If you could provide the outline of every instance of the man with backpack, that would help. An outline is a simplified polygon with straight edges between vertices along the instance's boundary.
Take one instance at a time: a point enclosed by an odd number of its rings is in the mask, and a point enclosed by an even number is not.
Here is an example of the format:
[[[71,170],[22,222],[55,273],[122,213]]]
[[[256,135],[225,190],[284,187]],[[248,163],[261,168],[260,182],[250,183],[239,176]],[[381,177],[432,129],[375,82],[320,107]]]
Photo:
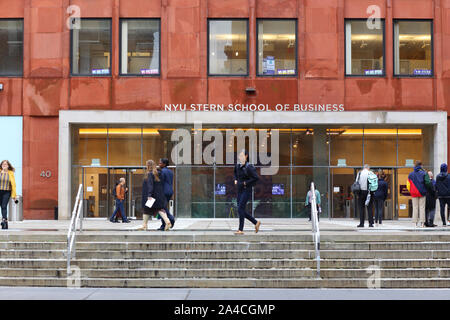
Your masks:
[[[359,183],[359,190],[358,203],[360,218],[360,223],[357,227],[364,228],[365,214],[365,207],[368,206],[368,215],[369,227],[374,227],[373,214],[373,203],[374,193],[378,188],[378,179],[376,175],[370,170],[370,166],[367,164],[365,164],[363,170],[358,173],[355,183]]]
[[[422,167],[422,162],[418,159],[415,164],[414,170],[408,175],[407,188],[410,193],[412,198],[413,214],[413,221],[416,227],[424,228],[425,224],[425,217],[426,199],[427,189],[429,189],[431,184],[429,175],[427,173]]]

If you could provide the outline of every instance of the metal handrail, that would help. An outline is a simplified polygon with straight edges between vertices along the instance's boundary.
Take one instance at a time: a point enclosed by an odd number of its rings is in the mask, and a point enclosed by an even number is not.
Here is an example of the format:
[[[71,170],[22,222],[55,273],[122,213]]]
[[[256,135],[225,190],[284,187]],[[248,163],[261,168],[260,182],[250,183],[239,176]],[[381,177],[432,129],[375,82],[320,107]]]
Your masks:
[[[71,273],[71,258],[73,258],[75,254],[76,236],[76,232],[78,228],[82,232],[82,226],[83,212],[82,214],[83,206],[83,186],[84,185],[80,184],[72,213],[71,223],[70,224],[67,237],[67,253],[66,251],[67,259],[67,274],[70,275]]]
[[[315,257],[317,264],[317,277],[320,278],[320,231],[318,217],[317,207],[316,202],[315,187],[313,182],[312,181],[310,190],[312,195],[311,196],[311,212],[312,218],[311,216],[312,224],[312,233],[313,239],[315,246]]]

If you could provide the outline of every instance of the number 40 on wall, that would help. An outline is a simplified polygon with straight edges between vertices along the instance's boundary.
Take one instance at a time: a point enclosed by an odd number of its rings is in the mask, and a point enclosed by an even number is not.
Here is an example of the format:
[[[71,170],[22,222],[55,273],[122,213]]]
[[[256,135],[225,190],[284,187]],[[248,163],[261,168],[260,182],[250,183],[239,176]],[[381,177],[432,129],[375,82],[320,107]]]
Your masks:
[[[42,172],[41,170],[40,177],[45,178],[50,178],[52,176],[52,172],[49,170],[45,171],[44,169]]]

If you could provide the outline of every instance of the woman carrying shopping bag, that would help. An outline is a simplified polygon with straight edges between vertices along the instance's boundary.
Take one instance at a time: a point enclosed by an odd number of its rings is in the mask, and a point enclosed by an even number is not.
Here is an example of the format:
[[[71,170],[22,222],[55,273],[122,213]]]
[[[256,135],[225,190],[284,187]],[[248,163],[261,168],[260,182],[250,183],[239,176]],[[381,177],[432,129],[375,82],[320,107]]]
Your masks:
[[[146,163],[146,171],[143,182],[142,207],[144,211],[143,214],[143,226],[138,230],[147,230],[148,221],[150,217],[150,215],[155,216],[159,214],[165,222],[165,226],[164,231],[170,230],[171,223],[164,209],[167,205],[167,201],[164,192],[164,185],[163,176],[160,169],[158,168],[153,160],[148,160]]]

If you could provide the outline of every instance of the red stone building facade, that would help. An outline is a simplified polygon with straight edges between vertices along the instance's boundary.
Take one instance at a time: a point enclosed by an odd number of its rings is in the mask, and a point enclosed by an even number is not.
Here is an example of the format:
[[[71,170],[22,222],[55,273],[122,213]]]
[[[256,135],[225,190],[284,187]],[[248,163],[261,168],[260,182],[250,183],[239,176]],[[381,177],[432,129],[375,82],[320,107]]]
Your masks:
[[[276,103],[344,103],[346,111],[447,111],[450,106],[450,0],[204,0],[0,0],[0,18],[22,18],[24,24],[23,77],[0,77],[4,89],[0,93],[0,116],[23,116],[23,190],[25,219],[53,219],[53,207],[58,205],[58,132],[60,110],[161,110],[166,103],[260,103],[272,105]],[[71,54],[71,32],[66,26],[70,15],[66,9],[71,5],[80,6],[82,18],[112,18],[112,36],[111,75],[91,77],[71,76],[70,64]],[[381,18],[385,20],[385,77],[345,77],[345,18],[368,18],[367,7],[377,4],[381,9]],[[161,18],[161,46],[160,77],[121,77],[119,71],[119,18]],[[284,78],[270,77],[258,77],[256,73],[256,22],[257,18],[297,18],[297,76]],[[208,77],[207,18],[247,18],[249,27],[248,76],[234,77]],[[433,21],[434,76],[422,78],[394,77],[393,19],[429,19]],[[43,179],[40,172],[49,170],[53,173],[50,178]],[[248,87],[255,87],[256,95],[248,95],[244,90]]]

